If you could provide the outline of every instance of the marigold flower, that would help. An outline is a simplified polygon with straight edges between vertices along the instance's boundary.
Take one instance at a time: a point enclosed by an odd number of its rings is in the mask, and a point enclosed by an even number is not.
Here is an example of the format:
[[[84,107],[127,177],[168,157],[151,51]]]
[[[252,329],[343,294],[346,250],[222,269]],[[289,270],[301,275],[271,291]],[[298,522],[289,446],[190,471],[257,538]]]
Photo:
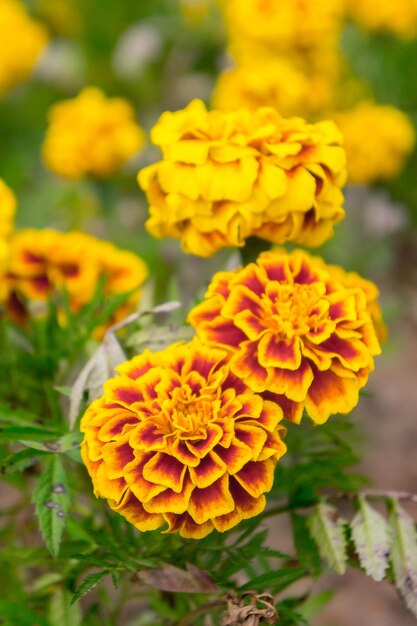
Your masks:
[[[406,114],[392,106],[380,106],[364,100],[352,109],[336,114],[334,118],[344,136],[344,144],[347,156],[348,177],[351,182],[358,183],[372,183],[380,179],[391,179],[396,177],[400,172],[407,157],[415,146],[415,133],[411,120]]]
[[[50,109],[49,124],[42,150],[44,162],[53,172],[70,179],[78,179],[88,175],[103,178],[107,177],[123,165],[133,155],[139,151],[144,142],[144,133],[141,127],[136,123],[134,110],[128,102],[121,98],[106,98],[102,91],[93,87],[86,87],[74,98],[57,103]]]
[[[370,30],[391,33],[407,39],[411,37],[415,37],[417,33],[417,0],[368,0],[365,3],[360,0],[346,0],[346,6],[349,17],[350,17],[361,26]]]
[[[29,77],[40,54],[48,42],[48,36],[44,26],[29,16],[23,4],[17,0],[0,0],[0,93],[25,80]]]
[[[105,279],[104,291],[109,296],[121,293],[133,292],[121,308],[123,316],[135,309],[140,293],[139,288],[146,278],[147,272],[146,267],[142,260],[131,252],[119,250],[110,243],[98,240],[91,236],[80,232],[63,233],[48,229],[42,230],[28,229],[17,232],[11,241],[10,260],[6,277],[13,300],[10,304],[12,308],[17,298],[24,307],[24,302],[33,300],[44,301],[59,290],[65,289],[69,297],[71,310],[76,311],[93,299],[101,277]]]
[[[374,355],[381,353],[368,305],[367,296],[361,285],[342,273],[336,278],[334,268],[328,269],[322,260],[297,250],[290,254],[283,251],[273,251],[261,254],[256,263],[234,272],[221,272],[215,275],[204,300],[191,311],[189,319],[199,338],[205,345],[230,350],[230,369],[254,391],[276,401],[283,409],[285,417],[297,423],[301,420],[304,408],[314,423],[323,424],[333,413],[349,413],[357,403],[359,390],[366,384],[369,374],[374,368]]]
[[[259,514],[265,507],[265,493],[271,489],[276,462],[287,450],[280,436],[285,430],[278,424],[283,415],[274,404],[253,393],[242,381],[230,372],[224,350],[211,350],[195,341],[184,345],[177,344],[157,353],[148,351],[117,367],[119,375],[105,383],[103,396],[92,403],[81,420],[81,430],[84,434],[81,450],[83,460],[92,478],[96,496],[108,499],[110,507],[118,512],[141,531],[167,526],[166,532],[176,532],[185,537],[202,538],[214,529],[225,532],[242,520]]]
[[[170,237],[180,238],[183,251],[208,257],[224,246],[241,246],[251,234],[276,243],[291,241],[311,245],[319,245],[332,234],[334,224],[344,216],[341,186],[345,179],[345,153],[340,145],[341,137],[333,122],[308,124],[300,118],[285,119],[273,108],[262,108],[255,111],[244,109],[235,112],[207,111],[202,101],[194,100],[184,110],[164,113],[151,133],[152,141],[162,149],[164,160],[144,168],[139,174],[139,183],[148,195],[151,216],[146,225],[150,233],[157,238]]]

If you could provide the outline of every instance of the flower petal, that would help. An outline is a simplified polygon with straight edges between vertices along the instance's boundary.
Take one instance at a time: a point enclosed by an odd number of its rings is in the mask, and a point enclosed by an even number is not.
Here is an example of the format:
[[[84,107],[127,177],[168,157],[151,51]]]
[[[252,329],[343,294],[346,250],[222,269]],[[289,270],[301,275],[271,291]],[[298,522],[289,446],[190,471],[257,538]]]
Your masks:
[[[188,509],[189,514],[196,523],[201,524],[219,515],[230,513],[234,508],[234,501],[228,489],[228,477],[224,476],[208,487],[204,489],[195,488],[191,496]]]

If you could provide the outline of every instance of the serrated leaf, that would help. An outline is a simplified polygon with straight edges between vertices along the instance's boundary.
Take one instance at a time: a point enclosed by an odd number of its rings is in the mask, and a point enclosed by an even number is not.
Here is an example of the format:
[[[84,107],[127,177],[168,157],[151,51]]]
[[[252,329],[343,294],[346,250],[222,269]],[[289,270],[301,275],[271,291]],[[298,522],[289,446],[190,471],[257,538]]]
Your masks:
[[[71,594],[68,590],[58,587],[52,596],[50,601],[48,615],[51,626],[81,626],[82,622],[82,614],[79,606],[70,603],[70,598]]]
[[[363,497],[359,497],[358,502],[359,508],[351,524],[352,539],[362,567],[368,575],[378,582],[384,578],[389,563],[388,559],[390,550],[390,539],[387,522],[381,514],[371,507]]]
[[[66,517],[70,501],[69,497],[67,476],[62,464],[61,458],[58,454],[53,454],[47,459],[43,470],[38,479],[35,489],[33,499],[39,522],[39,527],[47,547],[55,559],[58,556],[59,548],[66,521]]]
[[[74,593],[71,598],[70,604],[73,605],[86,594],[91,591],[110,573],[109,570],[103,570],[87,576],[78,588]]]
[[[393,570],[395,583],[410,611],[417,617],[417,546],[415,525],[413,520],[408,514],[400,505],[397,500],[393,499],[390,501],[391,509],[389,518],[390,528],[392,535],[391,559]]]
[[[345,521],[339,517],[336,509],[327,503],[321,502],[317,507],[316,511],[308,518],[308,527],[313,538],[316,542],[321,555],[327,562],[329,566],[341,575],[345,574],[347,557],[346,552],[346,542],[344,532],[344,527]]]

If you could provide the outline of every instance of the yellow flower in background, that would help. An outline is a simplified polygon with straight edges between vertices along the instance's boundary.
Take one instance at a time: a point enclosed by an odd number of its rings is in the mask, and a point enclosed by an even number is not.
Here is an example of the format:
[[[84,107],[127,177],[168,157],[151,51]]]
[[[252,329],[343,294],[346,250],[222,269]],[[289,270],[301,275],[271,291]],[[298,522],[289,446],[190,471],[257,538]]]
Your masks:
[[[381,179],[389,180],[395,178],[404,166],[405,161],[411,152],[415,144],[415,133],[410,118],[403,112],[391,106],[381,106],[365,100],[352,109],[335,114],[334,118],[344,137],[344,145],[347,157],[348,176],[349,182],[369,184]]]
[[[304,410],[316,424],[322,424],[333,414],[350,412],[357,404],[360,390],[366,383],[374,367],[374,356],[381,352],[368,301],[374,301],[361,279],[326,266],[323,261],[298,250],[289,254],[280,250],[262,253],[256,262],[233,272],[220,272],[215,275],[208,289],[205,300],[190,311],[189,320],[201,342],[208,346],[228,350],[230,357],[230,369],[252,390],[277,403],[282,408],[286,419],[299,423]]]
[[[157,353],[147,351],[116,368],[119,375],[105,383],[103,396],[92,403],[80,421],[84,439],[81,446],[82,457],[92,479],[96,496],[107,499],[111,508],[119,513],[141,531],[164,527],[165,532],[176,532],[185,537],[202,538],[213,530],[226,531],[244,519],[256,516],[264,510],[266,502],[265,495],[272,487],[275,465],[286,450],[280,436],[286,431],[279,425],[283,413],[273,404],[253,393],[241,380],[230,372],[226,353],[221,350],[211,350],[195,341],[190,344],[173,346]]]
[[[48,35],[44,26],[29,16],[24,5],[17,0],[0,0],[0,93],[4,92],[13,86],[26,80],[30,75],[39,56],[48,43]]]
[[[342,187],[345,180],[345,154],[341,145],[341,135],[332,121],[309,124],[300,118],[285,119],[273,108],[264,108],[254,111],[243,109],[235,112],[207,111],[202,101],[194,100],[184,110],[164,113],[150,134],[153,142],[162,148],[163,160],[145,168],[139,174],[139,183],[146,193],[150,206],[150,217],[146,224],[150,233],[157,238],[172,237],[180,239],[184,252],[207,257],[226,246],[242,246],[246,238],[253,235],[278,243],[289,241],[317,246],[332,235],[334,225],[344,217]]]
[[[417,0],[368,0],[364,2],[361,0],[345,0],[346,4],[347,12],[350,18],[365,29],[391,33],[397,36],[407,38],[415,37],[417,34]]]
[[[335,37],[339,34],[343,15],[343,4],[338,0],[317,0],[313,2],[306,0],[293,0],[289,2],[273,0],[221,0],[219,3],[224,15],[231,53],[240,61],[244,55],[267,50],[272,53],[280,53],[297,48],[305,49],[322,45],[324,40]]]
[[[289,53],[285,56],[271,55],[257,56],[224,71],[219,75],[213,94],[212,103],[214,108],[230,111],[246,107],[253,109],[269,106],[278,110],[281,115],[288,116],[313,114],[334,107],[335,90],[339,69],[338,57],[333,50],[333,58],[323,51],[323,57],[318,50],[315,54],[302,55]]]
[[[92,300],[98,287],[100,279],[104,279],[104,293],[109,297],[118,294],[132,292],[109,323],[135,310],[140,294],[139,288],[147,277],[147,268],[143,261],[131,252],[119,250],[113,245],[81,232],[63,233],[48,229],[42,230],[28,229],[17,232],[11,240],[9,261],[5,278],[8,285],[9,309],[12,316],[19,301],[19,318],[27,316],[26,307],[29,301],[45,301],[59,291],[65,290],[68,294],[70,307],[75,312]]]
[[[74,98],[57,103],[49,111],[49,123],[42,150],[43,159],[47,167],[57,174],[70,179],[77,179],[87,176],[105,178],[124,165],[126,161],[142,148],[144,141],[144,132],[135,119],[135,113],[131,105],[123,98],[107,98],[98,88],[86,87]]]
[[[254,109],[264,106],[270,106],[277,109],[281,115],[294,115],[300,111],[308,96],[309,82],[307,78],[290,59],[266,56],[261,62],[252,60],[248,63],[224,70],[218,78],[212,100],[213,108],[231,111],[246,107]]]
[[[8,239],[11,235],[13,231],[14,218],[16,209],[16,199],[13,192],[5,183],[1,178],[0,181],[0,239]]]

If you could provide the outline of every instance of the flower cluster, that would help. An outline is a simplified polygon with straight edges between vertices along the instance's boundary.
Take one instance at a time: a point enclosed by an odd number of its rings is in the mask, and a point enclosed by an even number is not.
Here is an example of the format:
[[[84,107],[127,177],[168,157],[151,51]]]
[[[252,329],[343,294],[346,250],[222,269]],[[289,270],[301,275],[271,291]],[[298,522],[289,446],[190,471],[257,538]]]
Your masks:
[[[42,150],[44,162],[53,172],[70,179],[78,179],[89,175],[100,178],[106,178],[126,163],[129,158],[140,150],[144,142],[144,132],[135,120],[135,114],[131,105],[122,98],[107,98],[98,88],[86,87],[74,98],[56,104],[50,109],[48,127]]]
[[[162,149],[163,160],[145,168],[139,174],[139,183],[146,192],[150,206],[150,219],[145,223],[150,233],[157,238],[170,237],[179,238],[184,251],[202,256],[209,256],[224,246],[242,246],[246,238],[253,235],[275,243],[290,241],[313,246],[319,245],[332,234],[334,225],[344,217],[341,187],[345,180],[345,154],[341,145],[341,135],[332,121],[310,125],[300,118],[284,119],[273,108],[263,108],[253,112],[243,109],[236,112],[207,111],[202,101],[194,100],[184,110],[164,113],[151,133],[152,141]]]
[[[16,84],[24,81],[29,77],[40,54],[48,43],[48,36],[45,28],[27,14],[25,6],[17,0],[0,0],[0,93],[4,92]]]
[[[271,489],[275,466],[286,450],[280,436],[285,431],[279,424],[283,414],[274,404],[253,393],[243,382],[230,371],[226,353],[221,350],[211,350],[195,341],[185,345],[175,345],[159,353],[146,352],[117,367],[119,375],[105,383],[103,396],[92,403],[82,418],[81,429],[84,434],[82,457],[92,478],[96,496],[108,499],[110,505],[141,531],[166,527],[166,532],[176,532],[185,537],[202,538],[214,529],[226,531],[242,520],[259,514],[265,507],[265,493]]]
[[[349,17],[362,27],[368,30],[390,33],[406,39],[417,36],[417,0],[368,0],[365,3],[360,0],[346,0],[346,6]]]
[[[230,350],[230,369],[254,391],[275,402],[282,407],[285,417],[299,423],[304,409],[316,424],[324,423],[332,413],[349,413],[357,403],[359,390],[365,385],[374,367],[374,356],[381,352],[373,321],[379,319],[375,292],[364,286],[365,282],[354,274],[346,274],[338,268],[328,267],[320,260],[298,250],[290,254],[283,251],[274,251],[261,254],[257,261],[240,270],[215,274],[205,299],[190,312],[189,319],[201,341],[209,346]]]
[[[41,230],[28,229],[18,231],[11,240],[9,263],[1,281],[6,287],[6,308],[11,315],[19,319],[27,315],[26,303],[32,301],[45,301],[58,291],[65,290],[68,295],[71,309],[76,312],[84,305],[91,301],[98,287],[100,279],[105,279],[104,291],[107,296],[123,293],[132,293],[118,312],[117,317],[134,310],[140,295],[139,288],[147,276],[146,266],[141,259],[131,252],[119,250],[110,243],[98,240],[84,233],[78,232],[63,233],[49,229]]]
[[[411,152],[415,144],[415,133],[411,120],[406,114],[391,106],[379,106],[364,100],[352,109],[335,115],[335,120],[344,136],[344,145],[347,157],[348,178],[351,182],[360,183],[371,183],[381,179],[389,180],[397,176],[403,167],[406,158]],[[364,137],[368,138],[365,142]]]

